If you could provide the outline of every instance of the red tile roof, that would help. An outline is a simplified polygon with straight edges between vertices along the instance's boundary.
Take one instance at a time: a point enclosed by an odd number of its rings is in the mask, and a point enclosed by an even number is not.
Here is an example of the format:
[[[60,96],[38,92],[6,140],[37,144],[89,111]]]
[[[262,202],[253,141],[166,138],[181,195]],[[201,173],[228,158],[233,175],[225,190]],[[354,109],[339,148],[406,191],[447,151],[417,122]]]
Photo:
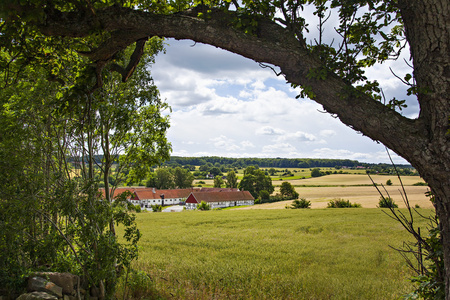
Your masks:
[[[239,191],[239,189],[235,188],[207,188],[203,187],[200,189],[195,191],[206,192],[232,192]]]
[[[237,201],[254,200],[254,197],[247,191],[236,191],[234,192],[192,192],[189,196],[186,202],[189,203],[201,203],[201,201],[210,202],[216,202]]]
[[[134,191],[135,197],[131,198],[134,200],[158,199],[162,197],[159,195],[164,194],[164,199],[172,199],[187,198],[189,195],[193,190],[192,188],[190,189],[171,189],[161,190],[149,188],[145,189],[135,189]]]

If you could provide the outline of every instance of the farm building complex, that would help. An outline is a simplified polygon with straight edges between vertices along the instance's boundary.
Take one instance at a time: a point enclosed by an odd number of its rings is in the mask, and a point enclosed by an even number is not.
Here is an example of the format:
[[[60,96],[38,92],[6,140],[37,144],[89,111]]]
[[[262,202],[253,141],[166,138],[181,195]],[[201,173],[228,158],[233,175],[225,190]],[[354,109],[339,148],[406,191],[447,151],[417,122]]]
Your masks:
[[[204,202],[208,203],[212,209],[217,208],[222,208],[234,206],[250,205],[254,205],[254,197],[247,191],[235,191],[231,192],[191,192],[186,201],[186,209],[195,209],[199,203]]]
[[[152,205],[170,206],[171,205],[186,205],[186,209],[195,209],[201,201],[207,202],[213,208],[247,205],[254,205],[254,199],[248,191],[240,191],[234,188],[199,188],[177,189],[165,189],[161,190],[153,188],[117,188],[114,192],[113,197],[114,197],[128,190],[132,194],[129,200],[133,205],[138,205],[143,209],[149,209],[150,211]]]

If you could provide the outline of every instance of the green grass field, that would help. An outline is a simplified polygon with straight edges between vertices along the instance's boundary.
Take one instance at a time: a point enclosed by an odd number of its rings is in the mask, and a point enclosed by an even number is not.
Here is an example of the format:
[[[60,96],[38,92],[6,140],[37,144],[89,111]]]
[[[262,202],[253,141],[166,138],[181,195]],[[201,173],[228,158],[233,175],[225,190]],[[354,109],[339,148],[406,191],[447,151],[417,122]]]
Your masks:
[[[140,259],[135,263],[134,268],[147,272],[152,278],[157,295],[162,299],[397,299],[412,290],[412,286],[408,279],[412,274],[399,254],[388,246],[400,247],[409,237],[402,227],[383,213],[381,209],[359,209],[271,210],[228,210],[220,211],[168,213],[142,213],[138,215],[138,223],[142,233]],[[425,223],[418,218],[417,226],[425,227]],[[422,214],[432,211],[421,209]]]

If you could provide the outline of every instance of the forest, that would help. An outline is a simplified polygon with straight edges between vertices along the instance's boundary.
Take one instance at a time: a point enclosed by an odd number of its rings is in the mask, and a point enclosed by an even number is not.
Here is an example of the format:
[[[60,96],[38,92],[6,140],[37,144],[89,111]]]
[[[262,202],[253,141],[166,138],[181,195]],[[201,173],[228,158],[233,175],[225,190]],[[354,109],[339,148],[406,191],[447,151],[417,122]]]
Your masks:
[[[184,166],[188,165],[199,166],[206,165],[207,163],[224,165],[228,165],[232,167],[244,168],[248,166],[257,166],[265,168],[298,168],[343,167],[354,168],[358,166],[362,166],[366,168],[371,168],[376,167],[385,168],[392,167],[391,165],[382,163],[376,164],[359,162],[355,160],[343,159],[325,159],[303,158],[234,158],[213,156],[203,157],[189,157],[171,156],[169,161],[165,161],[164,165],[171,166]],[[397,166],[401,168],[412,168],[411,165],[406,164]]]

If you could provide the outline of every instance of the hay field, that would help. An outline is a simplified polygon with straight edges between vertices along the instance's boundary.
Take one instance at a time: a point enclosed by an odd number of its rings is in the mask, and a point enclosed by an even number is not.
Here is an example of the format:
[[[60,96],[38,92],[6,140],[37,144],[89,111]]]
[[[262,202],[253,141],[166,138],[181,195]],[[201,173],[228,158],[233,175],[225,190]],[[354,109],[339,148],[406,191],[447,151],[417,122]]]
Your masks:
[[[367,175],[345,174],[335,174],[325,176],[300,180],[287,180],[294,186],[301,198],[305,198],[311,202],[311,208],[325,208],[330,200],[337,198],[342,198],[348,200],[353,203],[359,203],[365,208],[376,208],[380,197],[378,192],[371,182]],[[415,183],[424,181],[418,176],[405,176],[401,178],[409,201],[411,206],[419,205],[422,208],[434,208],[425,194],[429,188],[425,186],[413,186]],[[390,196],[401,208],[405,207],[400,191],[402,188],[398,179],[396,176],[375,175],[371,177],[378,185],[385,184],[388,179],[392,180],[393,185],[385,187]],[[284,202],[271,203],[242,208],[243,209],[282,209],[293,201],[282,201]],[[284,181],[274,181],[273,185],[278,186]],[[387,196],[383,188],[379,186],[385,196]],[[279,191],[277,187],[275,192]]]
[[[281,180],[273,180],[272,182],[274,186],[279,186],[282,182],[286,181],[290,183],[295,186],[316,185],[324,185],[322,186],[331,185],[373,185],[369,177],[365,174],[332,174],[328,175],[319,177],[303,179],[289,180],[279,181]],[[373,175],[371,176],[375,183],[385,185],[386,181],[390,179],[394,186],[401,185],[397,177],[398,176],[380,175]],[[402,176],[401,179],[404,185],[408,186],[414,184],[418,182],[424,182],[422,178],[418,176]]]
[[[353,186],[343,187],[337,186],[339,187],[295,187],[301,198],[305,198],[311,202],[311,208],[326,208],[328,202],[335,198],[342,198],[348,200],[353,203],[357,203],[361,204],[363,208],[375,208],[377,207],[380,196],[374,187],[368,186]],[[423,186],[406,186],[405,188],[411,206],[419,205],[422,208],[434,208],[425,194],[427,187]],[[284,209],[286,205],[290,205],[291,201],[281,201],[283,202],[270,203],[241,208],[236,209]],[[399,191],[400,186],[391,186],[386,188],[390,195],[399,206],[400,208],[404,208],[405,206]]]

